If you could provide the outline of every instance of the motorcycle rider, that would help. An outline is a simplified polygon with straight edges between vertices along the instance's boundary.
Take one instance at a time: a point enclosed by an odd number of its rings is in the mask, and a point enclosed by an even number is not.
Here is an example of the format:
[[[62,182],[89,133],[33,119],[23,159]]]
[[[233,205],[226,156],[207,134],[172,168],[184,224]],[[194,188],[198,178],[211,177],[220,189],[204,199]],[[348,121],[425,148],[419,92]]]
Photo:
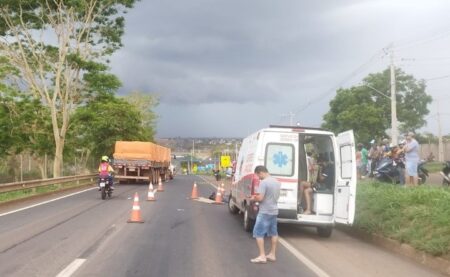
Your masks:
[[[395,147],[392,151],[392,158],[396,164],[397,165],[397,169],[399,173],[399,181],[401,185],[405,185],[405,156],[404,152],[405,140],[401,140],[403,141],[400,141],[399,145]]]
[[[112,173],[114,173],[114,170],[109,163],[109,159],[107,155],[101,157],[101,164],[100,162],[98,169],[100,179],[101,178],[108,178],[111,190],[114,190],[114,185]]]

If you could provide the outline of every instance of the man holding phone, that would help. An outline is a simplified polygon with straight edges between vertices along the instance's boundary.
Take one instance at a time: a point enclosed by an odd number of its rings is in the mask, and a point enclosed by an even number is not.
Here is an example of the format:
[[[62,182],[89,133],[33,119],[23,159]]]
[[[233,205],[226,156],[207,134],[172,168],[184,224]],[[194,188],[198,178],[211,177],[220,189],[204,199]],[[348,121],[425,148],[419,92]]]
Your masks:
[[[268,260],[273,262],[276,261],[276,248],[278,239],[277,224],[278,209],[277,204],[280,194],[280,190],[281,186],[280,182],[271,176],[265,166],[260,165],[256,167],[254,171],[255,173],[261,181],[257,190],[256,195],[251,195],[250,200],[259,202],[259,210],[253,230],[253,236],[256,240],[259,252],[259,256],[251,260],[252,263],[266,263]],[[268,255],[266,257],[264,246],[264,237],[266,236],[271,237],[271,248]]]

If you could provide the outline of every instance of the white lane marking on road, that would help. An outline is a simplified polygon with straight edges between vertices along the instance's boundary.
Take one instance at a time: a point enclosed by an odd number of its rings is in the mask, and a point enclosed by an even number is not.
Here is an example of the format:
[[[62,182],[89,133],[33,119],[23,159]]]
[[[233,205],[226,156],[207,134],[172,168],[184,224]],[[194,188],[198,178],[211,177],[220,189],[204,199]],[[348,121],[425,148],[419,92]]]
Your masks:
[[[219,188],[218,187],[204,178],[203,176],[197,176],[205,182],[209,184],[215,189]]]
[[[32,208],[49,203],[62,199],[76,195],[90,190],[97,189],[96,186],[95,188],[91,188],[81,191],[77,192],[67,195],[53,199],[39,203],[25,207],[15,210],[0,214],[0,217],[14,213]]]
[[[280,237],[279,238],[279,242],[299,260],[320,277],[330,277],[328,274],[321,269],[315,264],[301,253],[293,246],[287,242],[287,241]]]
[[[59,273],[56,277],[69,277],[86,261],[86,259],[75,259],[72,263],[67,266],[64,270]]]
[[[330,277],[328,274],[321,269],[305,256],[301,253],[293,246],[287,242],[287,241],[280,237],[279,238],[279,242],[299,260],[303,263],[309,268],[316,274],[320,277]],[[213,183],[209,182],[201,176],[197,176],[199,177],[204,181],[209,184],[214,188],[217,189],[217,187]]]

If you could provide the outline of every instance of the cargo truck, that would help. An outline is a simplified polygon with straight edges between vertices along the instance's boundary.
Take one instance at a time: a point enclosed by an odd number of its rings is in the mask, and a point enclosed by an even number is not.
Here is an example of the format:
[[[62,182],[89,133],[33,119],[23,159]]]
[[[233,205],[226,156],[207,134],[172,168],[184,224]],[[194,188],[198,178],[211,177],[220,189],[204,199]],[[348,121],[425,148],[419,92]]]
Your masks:
[[[129,181],[134,182],[143,182],[147,183],[151,182],[155,185],[161,177],[162,182],[170,178],[173,178],[171,169],[171,149],[150,142],[134,141],[117,141],[115,144],[115,151],[113,155],[114,159],[113,164],[116,173],[115,178],[120,183],[124,183]]]

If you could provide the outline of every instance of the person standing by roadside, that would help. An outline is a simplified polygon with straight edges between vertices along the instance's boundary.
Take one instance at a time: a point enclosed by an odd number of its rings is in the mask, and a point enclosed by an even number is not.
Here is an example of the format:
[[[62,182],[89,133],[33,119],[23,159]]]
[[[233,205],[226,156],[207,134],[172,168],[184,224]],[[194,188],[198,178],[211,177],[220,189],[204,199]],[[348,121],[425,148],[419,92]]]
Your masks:
[[[360,180],[361,178],[361,168],[362,160],[361,150],[362,144],[358,144],[357,146],[357,150],[355,154],[356,161],[357,173],[357,179]]]
[[[361,176],[363,178],[365,178],[366,174],[367,176],[368,168],[368,151],[365,147],[364,144],[360,144],[362,145],[361,152],[361,171],[362,169]]]
[[[414,139],[415,136],[413,132],[409,132],[406,138],[406,144],[404,148],[405,156],[405,166],[407,178],[408,186],[416,186],[418,183],[418,174],[417,170],[419,161],[420,160],[419,155],[419,150],[420,146],[418,142]]]
[[[405,155],[404,150],[405,144],[405,140],[401,140],[399,144],[395,153],[393,156],[393,158],[397,165],[397,167],[399,174],[399,180],[401,185],[405,185]]]
[[[251,260],[252,263],[265,263],[268,261],[276,261],[276,248],[278,240],[277,224],[278,208],[277,204],[279,197],[281,184],[269,174],[267,168],[261,165],[256,167],[254,171],[255,173],[261,181],[257,190],[256,195],[252,195],[250,200],[260,202],[259,206],[259,210],[253,230],[253,236],[256,240],[259,252],[259,256]],[[264,246],[264,238],[266,235],[271,238],[271,248],[268,255],[266,257]]]
[[[374,139],[369,143],[371,143],[371,147],[369,151],[368,156],[370,162],[369,171],[369,177],[373,177],[373,172],[375,169],[378,163],[379,155],[378,147],[375,140]]]

